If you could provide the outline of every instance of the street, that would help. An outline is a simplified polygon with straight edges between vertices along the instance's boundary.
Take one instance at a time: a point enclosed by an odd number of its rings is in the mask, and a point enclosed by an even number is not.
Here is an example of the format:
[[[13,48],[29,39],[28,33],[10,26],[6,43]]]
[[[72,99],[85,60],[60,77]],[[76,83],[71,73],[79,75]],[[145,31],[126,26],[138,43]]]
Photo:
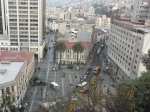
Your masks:
[[[46,79],[46,86],[33,86],[33,88],[30,84],[29,86],[26,93],[29,97],[29,101],[28,99],[29,104],[26,109],[27,112],[36,112],[38,106],[38,102],[43,101],[50,101],[60,97],[64,97],[68,95],[69,91],[71,91],[71,88],[75,87],[79,82],[81,77],[83,77],[86,71],[85,70],[85,69],[79,71],[73,70],[72,71],[67,69],[65,69],[61,71],[54,71],[52,70],[53,64],[52,65],[53,57],[53,51],[52,47],[54,42],[51,42],[51,40],[55,41],[54,40],[55,35],[54,34],[49,37],[50,38],[48,44],[49,42],[48,48],[50,47],[52,48],[48,50],[43,61],[43,62],[38,63],[36,66],[36,68],[40,67],[41,68],[40,70],[36,69],[36,71],[34,75],[32,76],[36,75],[45,79]],[[99,56],[97,54],[97,49],[101,46],[96,46],[93,53],[93,57],[92,61],[90,65],[93,70],[95,66],[99,66],[101,67],[101,71],[99,76],[97,76],[101,79],[103,79],[102,86],[101,84],[104,93],[107,93],[108,89],[114,93],[114,91],[112,87],[111,88],[111,84],[115,84],[114,83],[111,79],[110,75],[106,74],[105,75],[102,71],[104,68],[102,60],[102,57],[101,57],[103,54],[106,55],[106,51],[105,47],[104,50],[103,48]],[[58,91],[56,91],[50,88],[50,84],[51,82],[55,82],[59,84],[60,88],[60,90]],[[93,71],[91,71],[86,80],[89,83],[93,75]],[[65,73],[65,77],[62,77],[62,73]]]
[[[26,95],[30,96],[29,97],[29,101],[28,99],[29,104],[26,109],[27,112],[36,112],[36,110],[38,106],[38,102],[42,101],[46,101],[54,99],[54,98],[67,96],[68,93],[72,87],[70,87],[70,84],[72,84],[73,88],[79,82],[79,78],[83,73],[83,71],[72,71],[67,69],[62,71],[53,71],[52,68],[53,66],[51,62],[53,61],[53,52],[52,45],[53,47],[53,42],[50,41],[53,40],[54,40],[54,35],[51,35],[50,40],[48,47],[48,48],[51,47],[51,50],[48,50],[43,62],[38,63],[36,66],[38,69],[38,67],[42,68],[40,70],[36,69],[36,71],[34,75],[32,76],[36,75],[45,79],[46,79],[46,86],[33,86],[33,88],[30,84],[27,90]],[[59,84],[60,88],[60,90],[55,92],[54,90],[50,88],[50,82],[55,82]],[[62,77],[62,72],[66,73],[65,74],[65,77]],[[74,77],[77,76],[77,78]]]

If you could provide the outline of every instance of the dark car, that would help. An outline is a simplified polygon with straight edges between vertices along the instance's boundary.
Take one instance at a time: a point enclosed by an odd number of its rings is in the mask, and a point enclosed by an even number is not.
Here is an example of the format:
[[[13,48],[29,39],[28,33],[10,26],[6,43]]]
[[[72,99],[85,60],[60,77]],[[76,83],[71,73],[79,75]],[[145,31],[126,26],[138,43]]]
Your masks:
[[[90,68],[88,68],[86,74],[87,75],[89,75],[92,69]]]
[[[65,77],[65,73],[62,73],[62,77]]]

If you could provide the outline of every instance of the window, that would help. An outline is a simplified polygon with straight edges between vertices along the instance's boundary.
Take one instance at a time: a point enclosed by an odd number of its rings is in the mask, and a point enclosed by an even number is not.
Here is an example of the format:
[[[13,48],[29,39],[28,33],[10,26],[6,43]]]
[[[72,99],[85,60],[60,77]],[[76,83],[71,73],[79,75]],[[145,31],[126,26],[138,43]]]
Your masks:
[[[14,86],[12,86],[12,91],[14,91]]]
[[[67,58],[69,58],[69,55],[67,55]]]
[[[69,54],[69,49],[67,51]]]
[[[9,92],[9,87],[7,87],[6,90],[6,92]]]
[[[139,52],[139,49],[137,49],[137,52]]]
[[[136,66],[134,66],[134,69],[136,69]]]

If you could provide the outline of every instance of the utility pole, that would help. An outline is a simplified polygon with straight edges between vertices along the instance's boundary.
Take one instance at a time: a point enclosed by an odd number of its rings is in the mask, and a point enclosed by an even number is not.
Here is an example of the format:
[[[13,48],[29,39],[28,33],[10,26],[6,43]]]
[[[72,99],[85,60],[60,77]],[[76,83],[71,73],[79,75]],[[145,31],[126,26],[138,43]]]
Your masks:
[[[41,100],[42,98],[42,85],[41,87]]]

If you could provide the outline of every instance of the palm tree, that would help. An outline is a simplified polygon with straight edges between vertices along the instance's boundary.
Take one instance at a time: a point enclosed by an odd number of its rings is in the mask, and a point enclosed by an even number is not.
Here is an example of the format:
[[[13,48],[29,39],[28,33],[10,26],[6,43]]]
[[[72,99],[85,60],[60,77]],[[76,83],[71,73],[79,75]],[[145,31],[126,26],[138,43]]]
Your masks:
[[[77,66],[78,64],[78,56],[80,52],[81,54],[84,50],[84,47],[81,42],[78,42],[74,44],[72,48],[75,53],[77,53]]]
[[[60,41],[61,42],[56,43],[55,48],[55,50],[59,52],[60,54],[59,66],[59,70],[61,67],[61,61],[62,55],[61,57],[62,51],[63,53],[66,49],[66,44],[65,46],[64,42]]]

